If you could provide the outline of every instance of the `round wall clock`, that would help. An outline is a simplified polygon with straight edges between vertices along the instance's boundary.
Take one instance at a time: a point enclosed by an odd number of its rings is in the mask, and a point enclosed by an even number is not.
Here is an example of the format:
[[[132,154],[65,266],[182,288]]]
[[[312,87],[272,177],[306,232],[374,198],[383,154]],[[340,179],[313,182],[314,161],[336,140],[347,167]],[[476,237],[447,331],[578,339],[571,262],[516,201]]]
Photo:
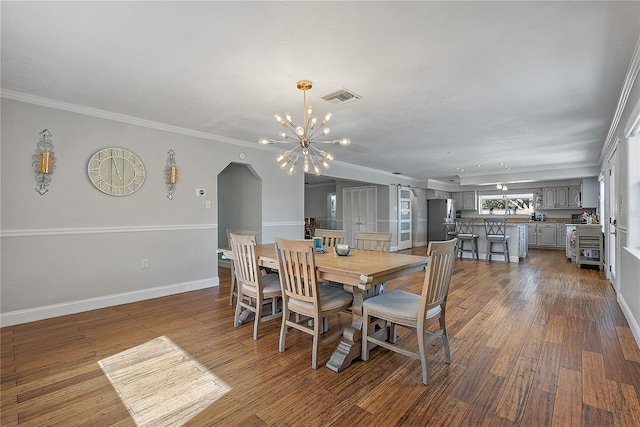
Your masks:
[[[88,173],[91,183],[99,190],[107,194],[115,196],[121,196],[128,195],[138,190],[143,184],[145,177],[145,170],[142,162],[138,156],[128,150],[121,148],[106,148],[98,151],[90,158],[88,165]]]

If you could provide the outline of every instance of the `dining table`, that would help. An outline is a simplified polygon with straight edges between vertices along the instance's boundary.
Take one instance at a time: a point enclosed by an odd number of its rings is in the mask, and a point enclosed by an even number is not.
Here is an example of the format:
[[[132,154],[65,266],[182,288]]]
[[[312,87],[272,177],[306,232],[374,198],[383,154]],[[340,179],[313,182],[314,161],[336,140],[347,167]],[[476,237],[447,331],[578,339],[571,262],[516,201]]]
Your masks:
[[[425,256],[351,249],[347,256],[338,256],[331,247],[325,252],[315,253],[317,275],[319,282],[336,282],[342,284],[345,289],[353,294],[353,304],[351,310],[352,318],[351,325],[344,330],[340,341],[326,365],[329,369],[338,372],[349,366],[353,360],[361,356],[361,333],[363,321],[362,312],[363,301],[378,294],[381,290],[383,284],[390,280],[424,270],[430,257]],[[256,246],[256,254],[259,266],[278,271],[278,263],[275,244],[262,244]],[[218,249],[224,258],[233,259],[233,254],[230,248]],[[380,339],[385,339],[389,328],[380,328],[376,333]]]

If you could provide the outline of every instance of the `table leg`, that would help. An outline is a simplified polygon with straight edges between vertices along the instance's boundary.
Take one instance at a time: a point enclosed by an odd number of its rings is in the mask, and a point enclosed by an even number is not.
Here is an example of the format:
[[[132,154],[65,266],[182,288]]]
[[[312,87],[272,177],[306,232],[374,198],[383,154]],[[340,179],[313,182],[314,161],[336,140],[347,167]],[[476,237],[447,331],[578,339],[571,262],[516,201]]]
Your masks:
[[[352,322],[350,327],[345,328],[342,338],[326,365],[331,370],[338,372],[349,366],[354,359],[360,357],[361,353],[361,334],[363,318],[362,315],[362,304],[365,299],[379,294],[382,284],[374,286],[367,291],[354,287],[350,287],[345,285],[345,289],[353,292],[352,317]],[[376,336],[382,340],[386,340],[388,336],[388,328],[382,328],[376,332]]]

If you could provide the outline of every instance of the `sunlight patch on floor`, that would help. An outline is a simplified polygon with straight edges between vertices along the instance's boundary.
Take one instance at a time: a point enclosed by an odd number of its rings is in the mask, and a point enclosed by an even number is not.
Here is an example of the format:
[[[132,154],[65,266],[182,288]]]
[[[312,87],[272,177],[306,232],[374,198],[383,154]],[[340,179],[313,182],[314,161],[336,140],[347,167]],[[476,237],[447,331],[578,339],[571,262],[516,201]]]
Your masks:
[[[104,359],[98,362],[131,415],[137,426],[178,426],[183,425],[228,392],[231,388],[193,359],[182,349],[165,336],[161,336],[145,343]]]

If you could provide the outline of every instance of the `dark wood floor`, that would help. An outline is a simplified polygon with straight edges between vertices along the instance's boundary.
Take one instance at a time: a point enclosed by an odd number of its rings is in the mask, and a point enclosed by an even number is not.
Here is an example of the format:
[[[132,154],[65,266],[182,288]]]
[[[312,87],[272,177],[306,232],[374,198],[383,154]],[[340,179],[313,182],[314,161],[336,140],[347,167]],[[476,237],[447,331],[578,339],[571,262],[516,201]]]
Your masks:
[[[398,425],[507,426],[640,426],[640,353],[603,271],[580,268],[564,259],[564,252],[534,250],[524,262],[508,264],[458,260],[452,280],[447,314],[452,364],[444,364],[442,347],[438,342],[429,347],[430,386],[422,385],[419,361],[379,348],[372,351],[370,362],[355,361],[349,368],[337,374],[323,366],[311,370],[311,337],[295,331],[289,335],[286,352],[278,353],[279,320],[263,323],[259,341],[252,340],[251,325],[233,329],[233,310],[228,304],[229,270],[220,268],[221,287],[3,328],[1,332],[1,425],[136,426],[130,411],[136,408],[125,397],[152,398],[174,384],[167,372],[183,374],[179,363],[189,359],[201,367],[197,375],[211,374],[226,391],[198,409],[184,410],[170,419],[140,425],[178,425],[201,426],[225,425],[386,426]],[[181,355],[167,371],[139,362],[131,377],[156,377],[156,385],[116,391],[105,374],[106,359],[121,364],[126,351],[159,342],[161,336]],[[424,272],[388,282],[388,289],[419,290]],[[181,400],[188,406],[198,393],[183,392],[158,400],[150,408],[160,410],[174,400]],[[318,362],[325,364],[335,346],[335,341],[322,344]],[[332,328],[348,322],[347,315],[331,322]],[[400,339],[416,341],[404,332]]]

